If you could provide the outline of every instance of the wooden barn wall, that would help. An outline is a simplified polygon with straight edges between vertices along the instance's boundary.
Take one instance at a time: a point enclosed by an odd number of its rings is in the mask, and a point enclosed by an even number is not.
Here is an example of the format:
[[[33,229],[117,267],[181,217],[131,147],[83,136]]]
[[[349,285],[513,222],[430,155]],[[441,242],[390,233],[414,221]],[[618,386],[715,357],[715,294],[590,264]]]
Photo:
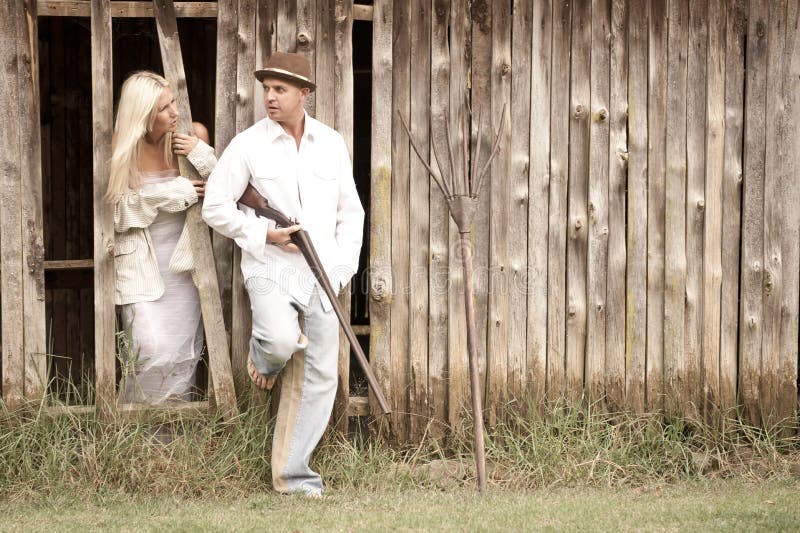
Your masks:
[[[498,420],[506,410],[588,400],[604,408],[711,418],[738,405],[755,424],[783,419],[796,414],[800,278],[800,190],[798,186],[800,49],[798,0],[577,0],[572,2],[549,0],[373,0],[369,6],[347,0],[222,0],[177,4],[193,116],[209,126],[219,154],[234,135],[263,116],[260,90],[251,73],[276,48],[305,54],[311,59],[319,87],[309,103],[308,112],[343,133],[353,156],[356,179],[368,216],[361,273],[352,283],[352,318],[393,407],[392,428],[400,441],[441,434],[462,423],[469,399],[462,271],[457,229],[448,217],[447,206],[409,146],[398,116],[405,117],[429,160],[431,143],[445,145],[444,117],[455,124],[469,112],[471,151],[489,152],[489,129],[502,136],[502,151],[492,165],[472,231],[481,380],[488,422]],[[1,196],[3,399],[10,403],[25,395],[30,355],[49,351],[54,375],[91,382],[93,343],[92,264],[67,262],[92,258],[91,46],[88,1],[41,0],[37,27],[36,2],[30,0],[2,8],[3,116]],[[126,74],[138,68],[160,69],[158,46],[146,2],[112,2],[114,93]],[[239,256],[229,241],[214,235],[214,245],[237,390],[249,387],[245,374],[249,308],[238,267]],[[348,414],[365,413],[365,388],[343,342],[335,423],[345,430]],[[42,267],[36,261],[37,220],[45,259]],[[511,120],[497,132],[502,106],[508,105]],[[483,112],[485,138],[477,139],[478,110]],[[44,16],[69,5],[75,16]],[[41,128],[41,166],[34,142]],[[451,139],[458,145],[465,132],[454,130]],[[34,48],[24,29],[40,36]],[[46,271],[46,292],[35,281]]]

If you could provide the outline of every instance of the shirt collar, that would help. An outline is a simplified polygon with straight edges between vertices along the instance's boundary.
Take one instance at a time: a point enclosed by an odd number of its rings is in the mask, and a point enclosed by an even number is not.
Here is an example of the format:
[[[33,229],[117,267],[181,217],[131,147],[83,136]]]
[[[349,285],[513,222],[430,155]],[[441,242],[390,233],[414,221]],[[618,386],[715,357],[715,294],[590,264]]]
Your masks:
[[[273,142],[283,135],[289,136],[280,124],[265,116],[267,138],[269,142]],[[305,120],[303,139],[307,138],[313,141],[317,132],[318,132],[319,124],[316,120],[309,116],[304,110]]]

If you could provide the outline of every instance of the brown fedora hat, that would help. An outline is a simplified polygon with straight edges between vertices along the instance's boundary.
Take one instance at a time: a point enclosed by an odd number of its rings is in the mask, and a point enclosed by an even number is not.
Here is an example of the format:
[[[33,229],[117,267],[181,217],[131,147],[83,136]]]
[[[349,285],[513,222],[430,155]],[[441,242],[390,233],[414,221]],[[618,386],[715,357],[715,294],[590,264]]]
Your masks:
[[[272,53],[267,62],[261,69],[255,71],[255,77],[262,82],[266,77],[282,79],[303,87],[307,87],[313,92],[316,88],[308,59],[303,55],[295,53],[288,53],[276,51]]]

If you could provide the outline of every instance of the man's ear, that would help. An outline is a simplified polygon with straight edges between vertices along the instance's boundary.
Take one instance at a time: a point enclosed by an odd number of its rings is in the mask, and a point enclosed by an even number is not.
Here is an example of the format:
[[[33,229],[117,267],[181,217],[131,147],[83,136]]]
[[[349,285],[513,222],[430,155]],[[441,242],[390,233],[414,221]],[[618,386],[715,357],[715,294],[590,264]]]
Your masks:
[[[306,87],[302,87],[301,89],[301,93],[302,93],[304,97],[306,97],[311,93],[310,88]]]

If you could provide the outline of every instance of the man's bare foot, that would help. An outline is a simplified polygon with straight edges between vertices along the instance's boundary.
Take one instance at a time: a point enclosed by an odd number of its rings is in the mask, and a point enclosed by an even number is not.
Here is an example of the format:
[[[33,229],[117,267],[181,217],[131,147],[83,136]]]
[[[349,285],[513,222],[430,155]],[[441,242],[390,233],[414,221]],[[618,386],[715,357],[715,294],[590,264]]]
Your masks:
[[[272,389],[277,379],[277,374],[271,375],[264,375],[258,372],[254,364],[251,360],[248,360],[248,373],[251,379],[257,388],[267,391]]]

